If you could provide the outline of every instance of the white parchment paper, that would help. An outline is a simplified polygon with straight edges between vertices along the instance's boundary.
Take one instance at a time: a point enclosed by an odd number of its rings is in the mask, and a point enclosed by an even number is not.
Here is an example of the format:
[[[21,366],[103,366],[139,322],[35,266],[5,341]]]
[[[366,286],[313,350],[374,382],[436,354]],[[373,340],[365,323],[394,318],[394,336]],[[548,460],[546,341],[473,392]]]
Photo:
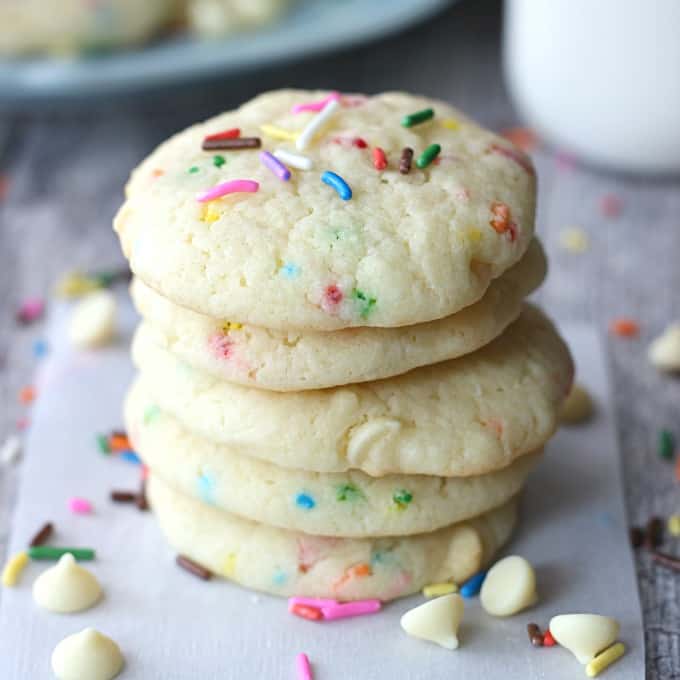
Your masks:
[[[619,618],[627,654],[603,676],[612,680],[644,679],[643,634],[636,582],[628,541],[613,420],[609,402],[603,354],[593,330],[579,325],[563,328],[576,358],[579,380],[587,385],[598,401],[598,416],[590,425],[562,430],[549,446],[545,461],[533,476],[523,502],[523,523],[505,553],[521,553],[537,567],[541,604],[508,620],[494,619],[482,612],[477,600],[467,601],[459,651],[451,652],[406,636],[399,627],[400,614],[423,600],[418,596],[392,603],[376,616],[321,624],[304,621],[287,614],[285,600],[255,594],[223,581],[201,582],[176,567],[151,515],[130,506],[113,505],[107,498],[111,489],[137,487],[138,467],[98,454],[93,436],[120,426],[121,399],[133,373],[126,349],[135,316],[125,304],[122,337],[116,346],[93,354],[73,353],[65,338],[65,308],[54,309],[49,332],[50,355],[44,360],[37,383],[39,395],[28,440],[10,546],[11,553],[21,549],[45,520],[56,522],[55,544],[95,547],[98,559],[90,565],[106,591],[105,601],[90,611],[64,617],[39,610],[31,598],[31,584],[46,564],[30,564],[18,588],[3,590],[0,602],[0,680],[39,680],[51,678],[49,658],[58,640],[89,625],[98,628],[119,642],[127,661],[121,680],[271,680],[295,678],[294,656],[304,650],[312,661],[316,680],[422,679],[563,680],[585,677],[584,669],[568,651],[560,648],[534,649],[529,645],[525,628],[532,621],[544,627],[555,613],[598,612]],[[92,516],[73,516],[66,507],[69,496],[90,498],[96,508]]]

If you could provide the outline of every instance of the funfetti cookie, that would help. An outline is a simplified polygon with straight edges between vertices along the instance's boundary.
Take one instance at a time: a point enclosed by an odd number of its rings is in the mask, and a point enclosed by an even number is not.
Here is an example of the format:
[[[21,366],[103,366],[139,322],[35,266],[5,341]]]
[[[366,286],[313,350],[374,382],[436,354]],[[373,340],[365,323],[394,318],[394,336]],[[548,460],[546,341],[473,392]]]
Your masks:
[[[420,323],[448,316],[480,299],[492,281],[519,261],[532,240],[534,229],[535,175],[529,159],[509,142],[481,128],[443,102],[396,92],[366,97],[289,90],[263,94],[242,107],[185,130],[161,145],[134,171],[114,225],[132,269],[142,281],[172,301],[212,317],[274,329],[334,330],[361,326],[393,327]]]
[[[361,537],[388,535],[406,535],[430,531],[474,517],[506,503],[520,491],[529,473],[539,461],[540,454],[527,454],[499,471],[484,475],[464,477],[445,477],[392,475],[376,478],[357,471],[342,473],[317,473],[278,467],[251,457],[234,454],[228,448],[191,434],[172,417],[159,410],[148,411],[150,400],[139,383],[129,392],[125,409],[126,426],[136,452],[155,475],[183,493],[242,517],[281,528],[328,536]]]
[[[315,536],[280,529],[242,519],[178,493],[152,474],[148,483],[148,495],[152,508],[169,543],[177,551],[216,574],[253,589],[283,596],[299,595],[347,600],[374,598],[386,601],[418,591],[426,584],[445,580],[464,581],[487,564],[495,552],[508,540],[516,521],[516,499],[480,517],[433,532],[405,537],[353,539]]]
[[[329,332],[315,331],[278,331],[226,320],[216,320],[173,304],[137,279],[131,286],[132,297],[156,343],[189,364],[226,381],[280,391],[315,389],[379,379],[404,373],[415,368],[467,354],[490,342],[519,316],[524,298],[543,282],[546,269],[545,255],[535,239],[520,262],[491,283],[481,300],[448,317],[430,322],[397,328],[366,327]]]
[[[540,448],[556,428],[559,409],[571,383],[573,369],[569,352],[550,322],[535,308],[528,306],[517,321],[491,343],[472,354],[389,379],[329,389],[279,393],[227,383],[186,364],[156,344],[142,323],[132,345],[133,360],[141,371],[143,384],[157,406],[175,416],[184,427],[210,440],[228,445],[236,454],[255,457],[283,467],[323,472],[340,472],[356,468],[376,477],[387,474],[421,474],[441,476],[475,475],[502,468],[521,455]]]

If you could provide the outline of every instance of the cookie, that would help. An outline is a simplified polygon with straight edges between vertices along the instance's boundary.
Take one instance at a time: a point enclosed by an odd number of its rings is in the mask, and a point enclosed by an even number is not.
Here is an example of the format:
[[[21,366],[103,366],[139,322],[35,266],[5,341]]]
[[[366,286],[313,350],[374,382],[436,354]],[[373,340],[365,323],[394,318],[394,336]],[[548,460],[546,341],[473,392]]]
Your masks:
[[[291,0],[188,0],[186,10],[189,27],[201,37],[212,38],[218,38],[229,34],[251,29],[270,23],[279,18],[284,11],[290,4]]]
[[[480,517],[433,532],[404,537],[354,539],[316,536],[279,529],[240,518],[182,495],[152,474],[148,481],[148,495],[151,506],[170,545],[177,551],[221,576],[247,587],[281,596],[301,596],[331,598],[346,600],[376,598],[386,601],[419,591],[426,584],[452,579],[461,582],[485,566],[508,539],[515,525],[517,512],[516,499]]]
[[[98,50],[140,43],[154,35],[174,17],[177,4],[175,0],[106,0],[50,0],[11,0],[0,3],[0,54],[8,56],[39,52],[66,54],[90,50]]]
[[[435,321],[399,328],[361,328],[327,332],[278,331],[221,320],[215,320],[175,305],[138,280],[131,286],[133,301],[154,335],[154,341],[188,364],[231,382],[280,391],[315,389],[379,379],[401,374],[421,366],[439,362],[472,352],[498,336],[520,314],[523,299],[543,282],[546,270],[545,256],[539,242],[534,240],[520,262],[492,283],[481,300],[453,315]]]
[[[422,474],[440,476],[478,475],[504,467],[521,455],[539,449],[555,430],[559,407],[571,384],[572,364],[568,350],[550,322],[535,308],[527,305],[521,316],[501,336],[473,354],[384,380],[323,390],[278,393],[231,384],[193,368],[154,343],[144,324],[139,327],[132,348],[133,359],[142,373],[142,382],[157,406],[173,415],[189,430],[215,442],[226,444],[235,454],[252,456],[285,467],[322,472],[341,472],[355,468],[375,477],[390,474]]]
[[[147,410],[150,400],[138,383],[131,390],[126,401],[125,422],[135,450],[154,474],[185,494],[244,518],[285,529],[330,536],[357,537],[412,534],[430,531],[477,516],[506,502],[520,491],[529,473],[539,461],[540,454],[526,455],[499,471],[480,476],[446,477],[392,475],[376,478],[354,470],[344,473],[319,473],[283,468],[246,456],[235,455],[227,448],[191,434],[170,416],[158,410]]]
[[[173,302],[212,317],[279,330],[301,329],[330,330],[362,326],[393,327],[420,323],[448,316],[480,299],[491,282],[520,260],[534,236],[535,175],[529,159],[507,141],[476,125],[446,103],[403,93],[389,93],[370,97],[344,96],[329,106],[338,108],[302,151],[301,134],[317,113],[292,113],[293,106],[328,96],[327,92],[283,90],[261,95],[238,109],[189,128],[166,141],[134,171],[126,189],[126,198],[113,223],[135,275]],[[261,147],[207,153],[201,149],[204,136],[238,127],[243,138],[261,138]],[[292,177],[284,182],[260,160],[261,151],[302,153],[313,164],[310,170],[289,169]],[[248,180],[234,188],[244,190],[207,203],[197,200],[201,192],[232,180]],[[406,115],[432,108],[435,116],[417,125],[404,126]],[[408,175],[400,173],[400,156],[406,147],[416,152]],[[377,170],[373,154],[377,147],[385,154],[387,167]],[[428,164],[436,148],[433,143],[442,147],[439,156]],[[281,131],[297,140],[280,140]]]

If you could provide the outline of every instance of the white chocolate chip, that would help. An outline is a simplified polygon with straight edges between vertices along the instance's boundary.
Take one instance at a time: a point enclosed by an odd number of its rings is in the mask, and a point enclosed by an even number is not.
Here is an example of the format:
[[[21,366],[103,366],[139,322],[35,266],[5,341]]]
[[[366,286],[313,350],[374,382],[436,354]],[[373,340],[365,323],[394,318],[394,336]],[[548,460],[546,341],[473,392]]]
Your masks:
[[[569,394],[563,403],[560,414],[561,423],[574,424],[585,422],[591,418],[594,410],[593,402],[587,390],[582,386],[578,384],[574,384]]]
[[[401,627],[410,635],[422,639],[434,642],[448,649],[456,649],[459,645],[457,633],[464,610],[463,598],[457,594],[450,594],[429,601],[405,613],[401,618]]]
[[[95,576],[86,569],[76,563],[72,554],[68,553],[62,556],[56,565],[45,570],[36,580],[33,586],[33,597],[37,604],[50,611],[61,613],[70,613],[84,610],[91,607],[99,601],[102,595],[102,590]]]
[[[648,357],[651,363],[659,370],[671,372],[680,371],[680,322],[676,322],[669,325],[663,333],[659,336],[650,344],[648,352]]]
[[[553,637],[559,644],[572,652],[582,664],[587,664],[600,652],[615,642],[618,636],[620,627],[618,621],[609,617],[592,614],[568,614],[553,617],[550,622],[549,629]]]
[[[69,335],[72,342],[76,347],[84,349],[98,347],[106,344],[111,341],[115,333],[117,309],[116,297],[109,290],[100,290],[87,295],[78,303],[73,311],[70,322]]]
[[[501,617],[513,615],[532,605],[536,602],[536,581],[534,569],[528,561],[520,556],[508,556],[495,564],[488,572],[482,586],[480,594],[480,601],[483,608],[491,615]]]
[[[91,628],[87,628],[79,633],[67,637],[57,644],[53,652],[51,662],[53,671],[58,680],[111,680],[118,675],[123,666],[124,660],[118,645],[108,637]]]

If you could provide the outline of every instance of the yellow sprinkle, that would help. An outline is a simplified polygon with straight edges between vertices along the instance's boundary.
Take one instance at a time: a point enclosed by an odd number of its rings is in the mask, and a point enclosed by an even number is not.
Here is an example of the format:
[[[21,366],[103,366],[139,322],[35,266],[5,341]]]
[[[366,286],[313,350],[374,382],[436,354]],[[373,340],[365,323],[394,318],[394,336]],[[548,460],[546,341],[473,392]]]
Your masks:
[[[582,229],[578,227],[572,227],[563,230],[560,234],[559,237],[561,247],[566,250],[573,253],[582,253],[588,250],[590,245],[588,234]]]
[[[452,118],[445,118],[440,121],[442,126],[450,130],[458,130],[460,127],[460,123],[456,120]]]
[[[595,677],[602,671],[620,658],[625,653],[625,646],[619,642],[612,645],[604,651],[599,654],[591,661],[587,665],[585,670],[588,677]]]
[[[479,242],[482,237],[482,232],[478,229],[472,228],[467,231],[467,236],[469,241],[475,243]]]
[[[260,126],[261,132],[266,135],[275,139],[290,141],[295,141],[299,136],[299,132],[295,132],[287,130],[271,124],[264,124]]]
[[[430,598],[437,597],[457,592],[459,587],[454,583],[444,582],[442,583],[436,583],[425,586],[422,592],[425,597]]]
[[[227,332],[231,330],[239,330],[243,327],[241,323],[227,321],[222,325],[222,329],[226,332]]]
[[[671,515],[668,519],[667,524],[668,530],[671,535],[675,537],[680,536],[680,515]]]
[[[29,557],[25,550],[13,556],[7,563],[4,568],[2,574],[2,584],[6,587],[12,587],[16,585],[22,572],[28,563],[29,561]]]
[[[219,220],[222,214],[214,207],[212,203],[208,203],[203,206],[202,213],[200,217],[201,221],[209,223],[213,223]]]
[[[101,287],[98,281],[79,272],[69,272],[62,277],[57,283],[55,287],[55,293],[58,297],[70,299],[81,297]]]
[[[236,566],[236,561],[237,557],[235,553],[230,553],[225,560],[223,566],[222,570],[224,577],[229,578],[233,578],[235,574]]]

